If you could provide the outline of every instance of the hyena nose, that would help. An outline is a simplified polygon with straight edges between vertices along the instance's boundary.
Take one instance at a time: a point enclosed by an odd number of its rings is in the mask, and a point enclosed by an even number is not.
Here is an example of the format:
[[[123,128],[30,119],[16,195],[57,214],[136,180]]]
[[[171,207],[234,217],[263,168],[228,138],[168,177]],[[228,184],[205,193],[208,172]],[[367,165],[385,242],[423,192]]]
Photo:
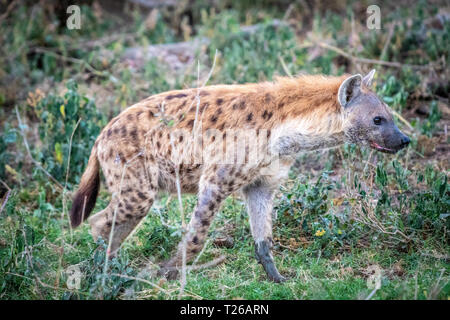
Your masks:
[[[410,142],[410,138],[406,136],[404,136],[401,141],[401,148],[403,148],[409,145]]]

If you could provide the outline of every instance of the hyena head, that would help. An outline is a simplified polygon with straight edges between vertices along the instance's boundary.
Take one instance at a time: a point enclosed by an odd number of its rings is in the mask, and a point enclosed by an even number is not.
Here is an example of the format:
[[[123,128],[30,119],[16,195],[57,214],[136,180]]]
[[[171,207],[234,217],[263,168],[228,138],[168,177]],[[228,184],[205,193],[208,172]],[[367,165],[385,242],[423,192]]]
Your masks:
[[[374,149],[382,152],[391,153],[395,153],[409,144],[410,140],[406,135],[399,130],[394,121],[388,106],[378,98],[378,96],[369,89],[375,72],[374,69],[364,77],[359,74],[354,75],[346,79],[341,85],[338,92],[338,100],[344,110],[344,129],[346,140],[353,143],[369,146]]]

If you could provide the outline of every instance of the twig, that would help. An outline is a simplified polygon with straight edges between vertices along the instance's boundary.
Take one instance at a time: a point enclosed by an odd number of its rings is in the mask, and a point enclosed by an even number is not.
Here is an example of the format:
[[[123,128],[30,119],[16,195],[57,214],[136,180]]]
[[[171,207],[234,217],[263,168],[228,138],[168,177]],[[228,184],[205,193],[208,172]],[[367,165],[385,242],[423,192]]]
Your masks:
[[[443,275],[446,270],[447,269],[442,269],[438,279],[437,281],[430,291],[430,293],[428,297],[428,300],[435,299],[437,299],[437,295],[438,296],[440,291],[442,291],[443,287],[440,287],[439,285],[441,281]]]
[[[380,56],[380,60],[384,60],[386,53],[392,38],[394,29],[395,29],[396,23],[392,23],[394,24],[391,24],[388,35],[381,54]]]
[[[0,17],[0,23],[4,22],[3,21],[9,14],[12,10],[16,4],[16,3],[20,1],[17,0],[15,0],[11,2],[8,6],[5,12],[6,13],[3,13]]]
[[[213,260],[206,263],[200,265],[196,265],[188,267],[189,270],[199,270],[213,267],[218,265],[222,263],[226,260],[226,256],[223,255]]]
[[[335,46],[328,44],[324,42],[316,41],[313,40],[314,44],[315,44],[321,47],[335,52],[355,62],[362,63],[383,65],[383,66],[399,68],[404,68],[408,67],[413,69],[424,70],[434,70],[434,64],[423,65],[419,65],[405,64],[397,62],[381,61],[381,60],[362,58],[356,57]]]
[[[38,53],[44,53],[52,56],[61,60],[79,64],[81,65],[97,76],[108,77],[109,73],[105,71],[100,71],[91,66],[90,64],[85,61],[81,59],[71,57],[67,57],[65,56],[41,47],[38,47],[31,50]]]
[[[39,162],[35,160],[32,156],[26,136],[23,130],[23,124],[19,113],[17,105],[15,108],[17,119],[18,119],[20,132],[22,136],[27,152],[31,160],[36,167],[43,172],[62,190],[65,188],[49,173],[49,172],[45,170]]]
[[[137,281],[142,282],[148,284],[153,287],[167,294],[168,293],[167,290],[166,290],[159,286],[145,279],[125,275],[117,274],[111,274],[111,276],[115,276],[123,278]]]
[[[4,185],[5,186],[7,190],[11,190],[11,189],[6,182],[1,179],[0,178],[0,183]]]
[[[182,254],[182,259],[181,282],[179,296],[180,299],[184,293],[184,289],[186,285],[186,243],[186,233],[191,231],[186,229],[184,222],[184,213],[185,212],[181,211],[183,224]],[[216,49],[214,57],[213,64],[206,78],[201,87],[197,87],[197,93],[195,98],[193,101],[197,100],[197,105],[194,123],[193,126],[193,140],[195,144],[196,138],[196,134],[198,117],[200,102],[200,91],[207,83],[212,75],[215,68],[218,50]],[[181,210],[182,210],[181,193],[181,188],[179,188],[179,177],[177,173],[177,189],[178,199],[180,206]],[[197,76],[198,76],[197,80],[199,84],[200,81],[200,65],[198,61]]]
[[[415,279],[415,285],[414,296],[414,300],[417,300],[418,290],[418,273],[419,268],[417,268],[414,279]]]
[[[212,239],[208,239],[204,245],[202,249],[195,259],[192,264],[192,266],[195,266],[198,261],[203,254],[209,244],[211,240]]]
[[[66,205],[66,196],[65,198],[67,187],[68,179],[70,168],[71,151],[73,139],[75,132],[79,125],[81,118],[79,118],[72,132],[69,142],[69,147],[68,158],[67,162],[66,175],[64,187],[62,195],[62,203],[61,222],[60,227],[61,225],[61,234],[62,244],[60,252],[59,262],[57,276],[55,282],[55,286],[59,287],[60,274],[59,270],[61,270],[65,244],[64,236],[63,227],[62,221],[64,220],[64,216],[67,211]],[[70,232],[72,232],[72,228],[70,222],[69,225]]]
[[[38,278],[37,279],[39,284],[44,287],[56,290],[58,290],[66,292],[68,291],[88,296],[88,294],[87,293],[71,289],[65,288],[57,287],[47,284],[43,282]],[[31,278],[26,276],[10,272],[6,272],[6,274],[8,274],[25,279],[32,281],[35,280]]]
[[[440,254],[436,255],[427,253],[423,253],[420,255],[427,257],[431,257],[437,259],[442,259],[447,261],[450,260],[450,256],[448,255],[438,255]]]
[[[374,165],[370,163],[370,159],[371,159],[374,152],[374,150],[371,150],[367,161],[365,161],[366,163],[363,169],[363,174],[365,173],[369,164],[373,165],[372,166]]]
[[[364,299],[366,300],[370,300],[373,296],[378,290],[378,288],[374,288],[370,294]]]
[[[63,193],[63,210],[62,214],[64,215],[66,202],[65,198],[65,194],[67,186],[69,171],[70,167],[71,151],[73,139],[74,134],[79,125],[80,121],[81,123],[81,118],[79,118],[72,132],[69,143],[69,151],[67,165],[65,183]],[[69,226],[71,234],[72,234],[72,227],[70,223],[69,222]],[[84,215],[85,205],[83,207],[83,212],[82,219],[84,219]],[[70,220],[70,218],[68,215],[68,219]]]
[[[292,78],[293,77],[291,73],[287,67],[284,60],[281,55],[278,55],[278,58],[283,68],[283,69],[288,76]]]
[[[135,33],[130,33],[126,34],[118,33],[119,34],[114,34],[98,39],[94,40],[90,40],[83,42],[78,43],[73,47],[75,48],[81,46],[88,48],[92,48],[96,46],[105,47],[108,43],[119,40],[132,40],[138,35]]]
[[[12,190],[8,190],[6,194],[5,200],[4,200],[0,209],[0,214],[1,214],[4,208],[5,207],[10,195],[11,191]]]
[[[188,271],[205,269],[208,268],[215,266],[222,263],[226,260],[226,256],[223,255],[213,260],[206,263],[200,265],[186,266],[186,268]],[[178,268],[176,267],[167,267],[167,270],[178,270]]]
[[[133,3],[133,4],[142,6],[148,9],[151,9],[165,7],[171,7],[179,5],[179,2],[176,0],[166,0],[162,1],[146,0],[126,0],[129,2]]]
[[[410,123],[402,116],[396,111],[391,108],[391,112],[397,117],[398,117],[400,121],[401,121],[405,124],[407,125],[410,130],[414,130],[414,129]]]

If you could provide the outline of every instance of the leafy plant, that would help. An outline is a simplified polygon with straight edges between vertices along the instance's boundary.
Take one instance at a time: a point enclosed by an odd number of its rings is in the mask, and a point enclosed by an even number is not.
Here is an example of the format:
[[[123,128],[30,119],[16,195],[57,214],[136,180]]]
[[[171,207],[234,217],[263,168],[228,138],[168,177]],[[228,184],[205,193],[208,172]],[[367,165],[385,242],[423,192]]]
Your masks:
[[[42,145],[42,147],[35,151],[39,160],[51,175],[61,182],[65,181],[67,169],[69,169],[68,182],[73,183],[77,183],[87,163],[91,149],[101,129],[106,123],[106,119],[102,114],[95,106],[94,101],[82,95],[78,92],[76,83],[72,81],[68,81],[67,86],[67,91],[63,97],[52,95],[45,97],[39,101],[34,110],[39,120],[38,130]],[[69,154],[70,158],[69,168],[67,168],[69,160]]]

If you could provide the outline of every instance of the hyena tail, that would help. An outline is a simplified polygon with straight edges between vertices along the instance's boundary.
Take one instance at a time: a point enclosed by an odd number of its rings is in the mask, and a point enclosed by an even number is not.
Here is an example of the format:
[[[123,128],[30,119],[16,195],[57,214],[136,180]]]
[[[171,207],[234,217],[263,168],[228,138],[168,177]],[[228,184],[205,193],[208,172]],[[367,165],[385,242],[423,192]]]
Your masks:
[[[72,207],[70,211],[70,219],[72,227],[76,227],[82,223],[87,218],[94,207],[100,186],[99,163],[97,157],[97,149],[95,145],[91,153],[86,169],[82,176],[79,188],[74,197]]]

